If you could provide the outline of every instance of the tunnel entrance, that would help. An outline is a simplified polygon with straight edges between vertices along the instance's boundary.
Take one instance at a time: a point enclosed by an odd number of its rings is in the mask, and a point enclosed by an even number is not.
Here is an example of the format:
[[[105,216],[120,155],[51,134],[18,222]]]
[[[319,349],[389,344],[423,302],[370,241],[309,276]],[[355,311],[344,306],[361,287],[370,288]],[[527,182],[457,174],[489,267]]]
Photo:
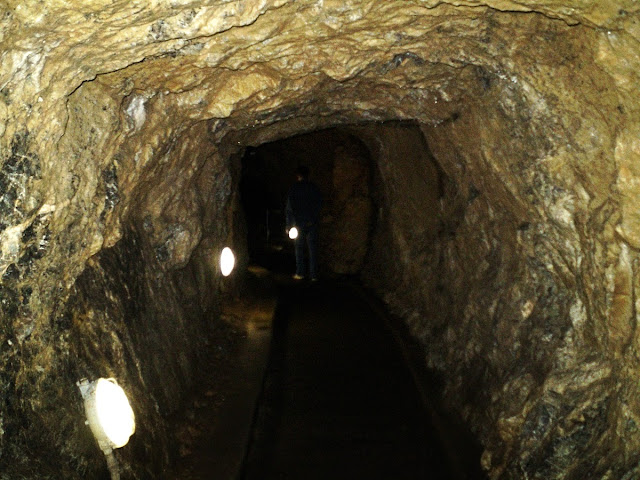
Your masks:
[[[247,148],[241,161],[242,173],[239,188],[247,225],[247,242],[250,261],[266,267],[273,271],[292,272],[293,242],[286,236],[285,213],[288,192],[295,179],[295,170],[302,164],[310,169],[310,180],[317,185],[322,194],[323,200],[320,223],[319,262],[325,275],[357,274],[362,268],[370,240],[373,223],[374,202],[372,192],[373,161],[367,148],[361,140],[344,128],[333,128],[303,134],[253,147]]]

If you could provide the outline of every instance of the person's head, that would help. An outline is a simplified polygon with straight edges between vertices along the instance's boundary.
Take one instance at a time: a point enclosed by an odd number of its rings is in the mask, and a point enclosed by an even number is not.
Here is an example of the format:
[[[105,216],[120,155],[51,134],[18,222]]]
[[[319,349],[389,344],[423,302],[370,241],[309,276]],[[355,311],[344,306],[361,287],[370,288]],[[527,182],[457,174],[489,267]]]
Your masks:
[[[300,165],[296,170],[296,177],[298,181],[308,180],[309,179],[310,171],[308,167],[303,165]]]

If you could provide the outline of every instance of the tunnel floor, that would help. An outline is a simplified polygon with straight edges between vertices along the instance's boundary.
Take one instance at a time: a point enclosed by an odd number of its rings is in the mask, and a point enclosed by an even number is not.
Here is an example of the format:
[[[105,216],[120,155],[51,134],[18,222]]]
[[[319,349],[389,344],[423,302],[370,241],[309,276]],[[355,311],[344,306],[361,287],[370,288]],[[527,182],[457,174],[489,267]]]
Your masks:
[[[332,282],[294,284],[290,283],[282,287],[274,322],[271,355],[255,420],[253,437],[241,479],[246,480],[356,478],[383,479],[444,479],[483,478],[479,472],[472,472],[448,451],[442,438],[443,426],[426,407],[401,350],[383,316],[348,284]],[[476,458],[471,464],[480,464]]]
[[[309,479],[373,479],[486,480],[479,463],[481,450],[467,430],[438,403],[441,380],[424,367],[424,348],[411,339],[403,322],[387,314],[383,305],[355,281],[343,278],[325,279],[313,283],[292,281],[290,252],[278,251],[267,255],[257,275],[253,272],[244,295],[236,300],[239,308],[227,308],[225,318],[237,318],[243,325],[231,321],[221,322],[217,336],[227,339],[220,344],[218,339],[196,389],[190,396],[189,405],[176,420],[180,459],[166,478],[185,480],[223,479],[234,480]]]

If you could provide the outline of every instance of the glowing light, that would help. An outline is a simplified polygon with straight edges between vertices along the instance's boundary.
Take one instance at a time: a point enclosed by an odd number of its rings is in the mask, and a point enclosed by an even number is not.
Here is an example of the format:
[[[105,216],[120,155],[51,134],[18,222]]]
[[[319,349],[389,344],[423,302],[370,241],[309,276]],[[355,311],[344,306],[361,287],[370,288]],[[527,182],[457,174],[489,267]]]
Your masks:
[[[135,421],[134,414],[124,390],[113,381],[103,379],[99,379],[96,389],[96,406],[98,419],[107,437],[115,448],[119,448],[127,444],[131,436],[135,431]]]
[[[289,231],[289,238],[293,240],[297,238],[298,236],[298,230],[296,227],[292,227]]]
[[[225,247],[222,251],[220,258],[220,266],[222,275],[226,277],[230,275],[234,268],[235,264],[235,257],[232,251],[229,247]]]
[[[112,379],[101,378],[93,382],[85,380],[78,383],[85,402],[85,407],[88,423],[101,449],[107,454],[114,448],[120,448],[127,444],[131,436],[135,431],[135,417],[124,390]]]

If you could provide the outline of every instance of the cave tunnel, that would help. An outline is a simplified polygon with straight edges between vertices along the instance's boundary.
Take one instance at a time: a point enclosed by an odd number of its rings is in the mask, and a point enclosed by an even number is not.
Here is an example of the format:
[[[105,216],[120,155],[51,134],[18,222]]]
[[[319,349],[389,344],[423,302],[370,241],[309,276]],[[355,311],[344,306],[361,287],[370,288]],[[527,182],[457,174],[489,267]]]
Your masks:
[[[296,271],[291,262],[295,259],[292,241],[286,235],[286,217],[285,212],[288,192],[295,180],[295,173],[298,167],[312,165],[311,180],[318,186],[323,198],[320,239],[320,261],[325,267],[326,275],[357,275],[361,270],[365,260],[373,227],[373,217],[375,198],[372,173],[375,169],[367,147],[353,132],[363,129],[375,138],[375,128],[364,126],[348,126],[311,132],[268,143],[255,148],[247,149],[242,158],[242,172],[239,189],[247,226],[248,250],[249,259],[274,271]]]
[[[397,138],[395,148],[424,164],[418,171],[419,179],[404,186],[416,185],[410,196],[429,216],[438,212],[434,205],[442,193],[442,180],[416,122],[387,122],[373,125],[352,125],[309,132],[247,149],[242,158],[242,172],[239,188],[247,226],[248,259],[253,268],[266,268],[279,286],[278,303],[274,320],[269,363],[241,476],[243,480],[278,478],[400,478],[485,479],[480,470],[479,451],[471,435],[436,402],[442,381],[425,368],[421,347],[415,343],[413,353],[408,347],[412,342],[401,321],[389,328],[390,319],[377,313],[380,305],[363,290],[359,278],[368,265],[377,263],[372,245],[378,222],[376,204],[384,205],[379,169],[359,135],[382,142],[390,136]],[[313,165],[310,180],[318,186],[324,200],[319,223],[319,280],[291,277],[296,268],[294,241],[287,236],[284,208],[299,166]],[[393,347],[398,336],[402,353]],[[381,275],[376,265],[370,273],[375,276]],[[412,368],[399,367],[409,361]],[[198,468],[211,472],[207,464]],[[437,225],[433,219],[424,225]]]
[[[136,431],[128,445],[114,452],[123,478],[162,478],[176,454],[171,419],[184,405],[212,351],[224,351],[229,334],[226,309],[229,302],[246,302],[249,256],[256,254],[240,190],[246,186],[247,156],[303,151],[329,198],[321,263],[326,273],[354,277],[400,319],[421,350],[423,365],[443,377],[442,400],[466,425],[482,447],[481,466],[490,479],[631,479],[640,477],[637,297],[640,224],[638,77],[639,6],[635,0],[569,2],[541,1],[238,0],[229,2],[185,0],[72,2],[9,1],[0,6],[0,362],[0,465],[4,478],[106,478],[105,459],[86,424],[79,380],[112,377],[126,390],[136,417]],[[223,278],[217,258],[227,245],[237,253],[236,272]],[[276,160],[282,182],[298,158],[291,156]]]

